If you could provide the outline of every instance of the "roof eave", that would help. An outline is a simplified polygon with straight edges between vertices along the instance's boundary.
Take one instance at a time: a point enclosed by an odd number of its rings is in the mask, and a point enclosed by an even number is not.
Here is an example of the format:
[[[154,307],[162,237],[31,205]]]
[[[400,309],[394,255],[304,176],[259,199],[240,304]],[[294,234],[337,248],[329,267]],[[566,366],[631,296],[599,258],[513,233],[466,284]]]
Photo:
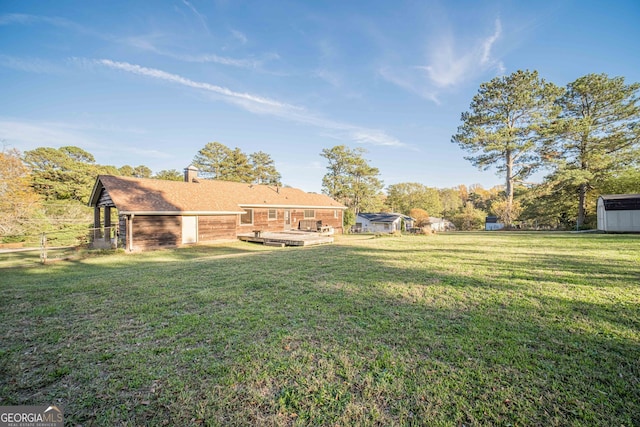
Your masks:
[[[210,216],[231,215],[244,214],[244,211],[149,211],[127,210],[118,210],[119,214],[124,215],[134,215],[157,216]]]
[[[92,207],[96,207],[98,199],[100,194],[100,190],[105,187],[104,186],[100,180],[101,176],[102,175],[98,175],[94,184],[90,197],[89,196],[88,206]]]
[[[314,205],[298,205],[294,204],[290,205],[274,204],[268,204],[246,203],[239,203],[238,206],[245,208],[274,208],[297,209],[332,209],[345,210],[349,208],[342,206],[336,206]]]

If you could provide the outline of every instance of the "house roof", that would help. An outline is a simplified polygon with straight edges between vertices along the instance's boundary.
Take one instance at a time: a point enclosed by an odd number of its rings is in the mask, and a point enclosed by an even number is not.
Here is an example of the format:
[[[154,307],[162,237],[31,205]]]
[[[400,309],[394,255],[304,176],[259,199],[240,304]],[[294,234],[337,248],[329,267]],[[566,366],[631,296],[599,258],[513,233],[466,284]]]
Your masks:
[[[441,217],[431,217],[430,215],[429,220],[431,224],[442,223],[447,223],[451,224],[451,221]]]
[[[603,201],[604,206],[605,210],[640,210],[640,194],[617,194],[613,195],[601,195],[600,197]]]
[[[105,198],[116,207],[121,214],[133,213],[154,215],[167,214],[233,214],[244,213],[243,208],[265,207],[270,208],[322,208],[347,209],[342,205],[324,194],[309,193],[293,188],[231,182],[225,181],[200,179],[196,182],[188,182],[104,175],[99,175],[96,180],[89,202],[89,206],[99,206],[105,203]]]
[[[413,218],[402,214],[394,213],[359,213],[358,216],[366,219],[371,222],[382,223],[392,223],[396,221],[400,218],[407,220],[413,220]]]

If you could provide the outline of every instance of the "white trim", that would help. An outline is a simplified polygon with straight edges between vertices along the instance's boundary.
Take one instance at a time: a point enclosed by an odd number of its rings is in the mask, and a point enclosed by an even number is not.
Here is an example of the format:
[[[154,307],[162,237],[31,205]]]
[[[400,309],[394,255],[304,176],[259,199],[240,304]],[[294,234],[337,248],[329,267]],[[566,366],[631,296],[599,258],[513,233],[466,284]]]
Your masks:
[[[206,216],[229,215],[234,215],[246,213],[243,211],[201,211],[119,211],[119,214],[125,215],[129,215],[133,214],[138,215],[146,215],[153,216],[151,215],[172,216]]]
[[[241,207],[254,208],[271,208],[294,209],[333,209],[344,210],[348,209],[347,207],[329,206],[322,206],[308,205],[310,206],[302,205],[270,205],[264,204],[260,205],[256,204],[237,204]]]

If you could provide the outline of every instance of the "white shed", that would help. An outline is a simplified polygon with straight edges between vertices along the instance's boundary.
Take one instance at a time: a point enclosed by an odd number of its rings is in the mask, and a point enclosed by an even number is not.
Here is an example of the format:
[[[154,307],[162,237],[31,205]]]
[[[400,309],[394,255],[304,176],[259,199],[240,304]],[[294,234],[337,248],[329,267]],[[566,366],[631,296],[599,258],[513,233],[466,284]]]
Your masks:
[[[603,195],[598,198],[597,207],[597,218],[598,230],[609,232],[640,232],[640,194],[619,194],[617,195]]]
[[[443,218],[429,217],[430,225],[432,230],[438,232],[448,231],[455,230],[455,225],[450,221]]]
[[[504,224],[500,222],[497,216],[487,216],[485,219],[485,231],[492,231],[504,229]]]
[[[358,213],[356,219],[356,223],[352,230],[354,232],[371,232],[392,233],[398,231],[403,231],[403,221],[404,223],[404,228],[411,228],[413,225],[413,218],[402,214],[394,213]]]

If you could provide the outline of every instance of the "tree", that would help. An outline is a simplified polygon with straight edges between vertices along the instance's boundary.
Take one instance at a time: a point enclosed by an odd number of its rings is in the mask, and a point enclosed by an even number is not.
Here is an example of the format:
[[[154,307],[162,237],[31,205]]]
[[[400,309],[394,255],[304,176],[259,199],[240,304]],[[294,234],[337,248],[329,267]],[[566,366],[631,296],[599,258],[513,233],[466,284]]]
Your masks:
[[[124,166],[118,168],[118,174],[121,176],[130,177],[134,176],[134,169],[132,166],[128,165],[124,165]]]
[[[459,231],[469,231],[482,229],[486,216],[485,212],[474,207],[472,202],[467,202],[466,204],[460,212],[453,216],[451,220]]]
[[[253,182],[254,176],[252,167],[246,154],[237,147],[231,151],[227,157],[225,162],[223,165],[221,175],[218,179],[236,182],[251,183]]]
[[[454,188],[439,189],[439,196],[442,206],[442,215],[447,218],[451,217],[464,206],[464,202],[461,196],[461,192]]]
[[[560,93],[560,88],[541,79],[536,71],[518,71],[508,76],[497,77],[487,83],[483,83],[471,102],[470,111],[461,114],[462,125],[458,127],[458,133],[452,137],[452,142],[474,155],[465,158],[484,170],[496,165],[498,172],[505,174],[507,210],[506,224],[510,226],[512,218],[510,211],[512,206],[514,185],[529,176],[540,164],[537,154],[541,138],[540,129],[553,117],[555,100]]]
[[[97,174],[117,174],[117,169],[113,167],[96,165],[93,155],[77,147],[62,147],[58,149],[47,147],[40,147],[24,153],[24,161],[31,169],[32,185],[35,191],[46,200],[73,200],[86,203],[92,190]]]
[[[19,235],[23,234],[27,231],[30,220],[39,206],[39,198],[30,185],[29,170],[22,161],[20,153],[16,150],[3,150],[0,154],[0,236]]]
[[[327,159],[329,163],[327,167],[328,171],[324,176],[322,182],[322,192],[348,206],[347,202],[350,195],[350,178],[351,161],[353,157],[362,155],[365,150],[359,149],[352,151],[342,144],[329,149],[322,149],[321,156]]]
[[[162,170],[156,173],[153,177],[153,178],[157,179],[173,181],[183,181],[184,177],[182,173],[175,169],[171,169],[169,170]]]
[[[339,145],[329,149],[323,149],[321,155],[329,161],[328,171],[323,178],[322,192],[326,194],[353,210],[354,214],[361,212],[363,208],[369,207],[372,200],[378,199],[383,186],[382,181],[378,179],[379,170],[369,165],[363,157],[365,150],[360,148],[352,150],[343,145]]]
[[[207,177],[213,179],[224,179],[224,169],[228,160],[228,158],[231,154],[231,150],[226,146],[218,142],[209,142],[200,150],[198,152],[193,161],[193,166],[197,167],[204,177]]]
[[[265,166],[260,171],[261,174],[260,179],[265,179],[270,183],[276,185],[279,183],[280,175],[273,166],[273,162],[267,154],[260,152],[255,154],[257,163],[250,162],[248,157],[241,149],[237,147],[233,150],[218,142],[211,142],[206,144],[204,148],[200,150],[193,160],[193,166],[197,167],[205,178],[231,181],[249,183],[255,182],[257,170],[255,169],[255,165]],[[274,180],[279,182],[274,184]]]
[[[636,166],[632,166],[620,171],[607,178],[600,184],[596,190],[598,190],[600,194],[631,194],[640,193],[640,167]]]
[[[133,176],[139,178],[150,178],[152,175],[152,170],[146,166],[142,165],[138,166],[134,168]]]
[[[498,217],[501,222],[506,224],[507,220],[511,220],[519,218],[522,213],[523,209],[519,201],[515,200],[512,202],[511,206],[509,206],[506,199],[502,199],[493,202],[491,207],[491,211]]]
[[[144,165],[140,165],[134,168],[129,165],[125,165],[117,169],[118,173],[122,176],[127,176],[141,178],[150,178],[152,174],[151,169]]]
[[[430,225],[430,216],[428,212],[423,209],[419,208],[413,208],[408,212],[409,216],[416,220],[415,225],[417,227],[424,227]]]
[[[422,209],[435,215],[440,215],[442,212],[442,204],[440,198],[440,194],[437,189],[431,188],[419,183],[401,183],[390,185],[387,189],[387,200],[386,202],[392,211],[408,214],[411,209],[416,208]]]
[[[548,129],[549,138],[541,151],[548,164],[554,168],[554,172],[549,179],[558,187],[571,188],[578,200],[577,226],[582,227],[588,208],[588,193],[614,173],[630,165],[639,156],[640,126],[639,83],[626,85],[622,77],[609,78],[606,74],[589,74],[569,84],[565,93],[557,102],[561,110],[559,117]]]
[[[261,151],[252,154],[249,157],[251,165],[253,169],[254,183],[260,184],[275,185],[273,186],[281,185],[281,174],[276,170],[274,162],[270,155]]]
[[[576,210],[576,202],[566,190],[555,188],[547,182],[544,182],[533,186],[520,194],[518,199],[522,206],[522,211],[520,218],[526,221],[534,228],[555,229],[570,229],[575,226],[575,221],[570,221],[570,213]]]

